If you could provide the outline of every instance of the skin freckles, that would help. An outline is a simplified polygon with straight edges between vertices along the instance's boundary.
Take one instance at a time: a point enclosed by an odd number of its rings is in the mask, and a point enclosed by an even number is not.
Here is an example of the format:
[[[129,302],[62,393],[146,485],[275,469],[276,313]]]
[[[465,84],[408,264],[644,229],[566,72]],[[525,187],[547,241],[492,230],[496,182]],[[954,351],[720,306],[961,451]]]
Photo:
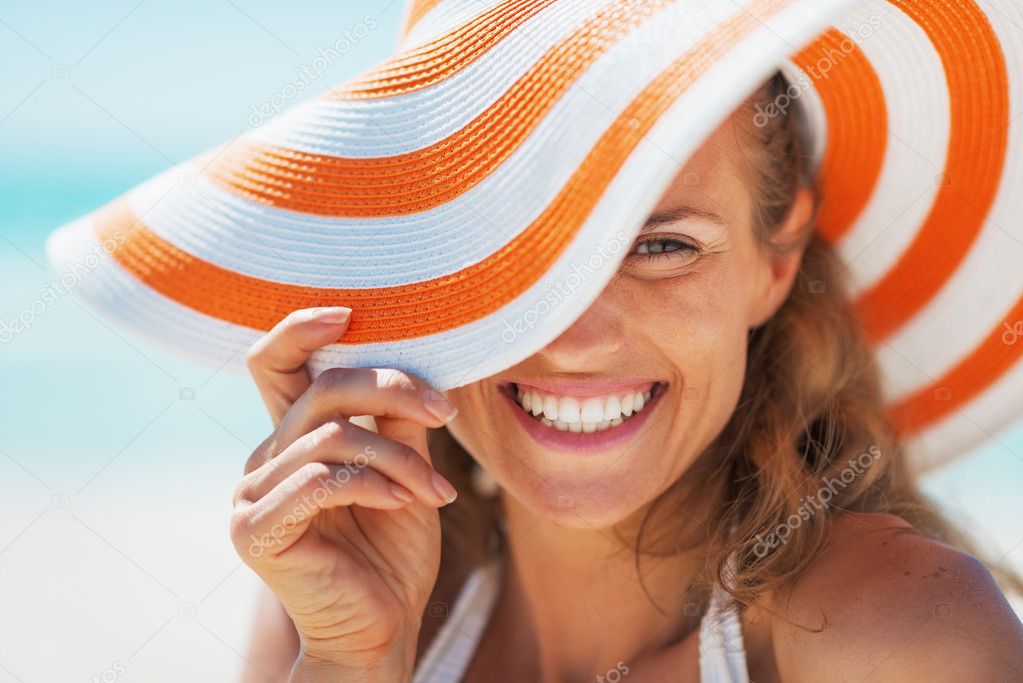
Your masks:
[[[799,255],[773,256],[759,246],[752,225],[753,198],[744,174],[748,165],[732,122],[726,121],[680,170],[650,216],[654,218],[687,208],[691,214],[644,228],[617,273],[594,304],[573,325],[547,347],[507,371],[447,393],[460,415],[449,427],[455,437],[499,483],[505,493],[535,515],[570,527],[610,527],[636,514],[679,478],[722,429],[737,404],[744,377],[748,329],[766,320],[785,298],[798,265]],[[622,447],[582,455],[558,452],[539,445],[513,420],[512,409],[498,389],[502,382],[557,379],[643,379],[668,383],[666,392],[639,433]],[[650,254],[637,253],[638,246],[649,241],[697,246],[698,254],[686,248]],[[791,230],[799,227],[806,216],[794,211]]]

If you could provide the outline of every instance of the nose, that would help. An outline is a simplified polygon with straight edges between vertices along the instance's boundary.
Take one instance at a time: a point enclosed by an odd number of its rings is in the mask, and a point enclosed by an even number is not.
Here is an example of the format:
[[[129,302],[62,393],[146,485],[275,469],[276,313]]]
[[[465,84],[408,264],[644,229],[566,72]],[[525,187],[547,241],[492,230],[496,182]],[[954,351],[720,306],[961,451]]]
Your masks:
[[[623,348],[625,340],[626,316],[613,291],[614,287],[608,287],[598,298],[570,327],[537,354],[559,371],[569,372],[578,371],[591,371],[597,368],[612,368]]]

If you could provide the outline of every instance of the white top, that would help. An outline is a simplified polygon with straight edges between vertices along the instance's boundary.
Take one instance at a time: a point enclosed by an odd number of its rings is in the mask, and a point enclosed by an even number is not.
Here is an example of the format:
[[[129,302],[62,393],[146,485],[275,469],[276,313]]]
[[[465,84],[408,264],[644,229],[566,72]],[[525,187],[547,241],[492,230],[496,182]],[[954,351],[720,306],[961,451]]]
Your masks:
[[[471,661],[488,622],[498,594],[500,585],[500,563],[493,562],[474,571],[461,589],[447,618],[432,641],[415,671],[412,683],[456,683],[461,680]],[[749,683],[741,626],[736,606],[728,593],[715,586],[706,615],[701,620],[699,636],[700,683]]]

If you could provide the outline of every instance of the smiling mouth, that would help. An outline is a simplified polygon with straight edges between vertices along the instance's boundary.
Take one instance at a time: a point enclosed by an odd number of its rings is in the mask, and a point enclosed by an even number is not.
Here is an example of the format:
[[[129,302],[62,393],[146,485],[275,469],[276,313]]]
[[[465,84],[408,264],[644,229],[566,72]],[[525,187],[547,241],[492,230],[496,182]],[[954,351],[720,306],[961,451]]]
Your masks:
[[[638,386],[631,390],[597,396],[579,397],[554,394],[526,385],[510,383],[508,389],[513,400],[524,413],[546,427],[565,432],[591,433],[614,429],[628,422],[644,411],[651,402],[667,385],[662,382],[653,382],[643,386]]]

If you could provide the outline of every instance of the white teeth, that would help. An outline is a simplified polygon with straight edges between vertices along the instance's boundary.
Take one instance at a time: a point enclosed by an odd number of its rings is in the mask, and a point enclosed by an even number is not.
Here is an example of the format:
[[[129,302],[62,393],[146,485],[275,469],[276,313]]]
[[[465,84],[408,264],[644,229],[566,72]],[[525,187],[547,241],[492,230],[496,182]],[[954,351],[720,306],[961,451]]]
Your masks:
[[[604,409],[602,400],[598,398],[589,398],[584,400],[581,406],[581,412],[580,419],[584,422],[595,422],[600,421],[603,417]]]
[[[532,398],[531,412],[535,416],[539,416],[543,410],[543,402],[539,395],[535,392],[531,392]]]
[[[569,422],[580,422],[580,404],[575,398],[569,397],[561,397],[558,408],[559,419]]]
[[[549,395],[543,399],[543,408],[542,408],[544,416],[549,420],[554,420],[558,419],[558,407],[559,403],[558,399]]]
[[[584,399],[565,396],[542,395],[536,391],[526,390],[516,387],[517,402],[527,414],[531,414],[546,426],[562,431],[590,433],[619,426],[649,403],[652,397],[652,390],[644,392],[629,392],[621,396],[592,397]]]
[[[606,422],[620,417],[621,413],[621,407],[620,400],[615,396],[611,396],[606,399],[603,410],[603,418]]]
[[[622,415],[627,417],[632,415],[634,411],[634,402],[635,394],[634,392],[630,392],[622,399],[620,408]]]

